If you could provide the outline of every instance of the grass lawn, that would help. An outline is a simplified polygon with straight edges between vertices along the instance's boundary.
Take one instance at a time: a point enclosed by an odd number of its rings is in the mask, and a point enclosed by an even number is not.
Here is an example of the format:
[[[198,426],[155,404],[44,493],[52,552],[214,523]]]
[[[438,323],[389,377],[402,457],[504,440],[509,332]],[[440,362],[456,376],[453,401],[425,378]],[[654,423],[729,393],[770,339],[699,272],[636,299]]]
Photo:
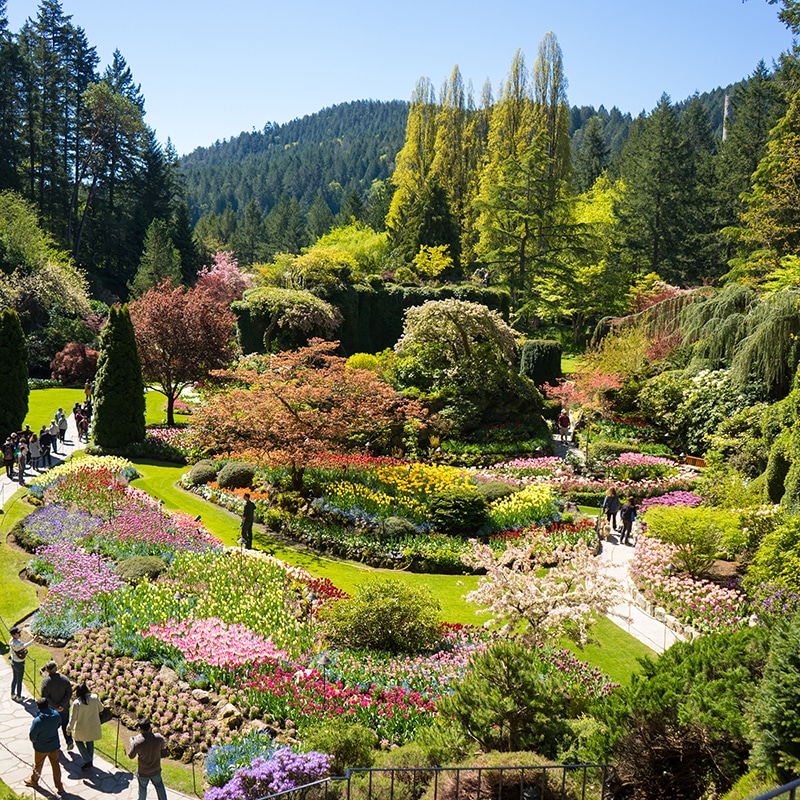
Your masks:
[[[561,368],[563,376],[567,376],[573,373],[579,364],[581,358],[581,354],[566,354],[562,354],[561,363]]]
[[[0,800],[17,800],[20,796],[13,792],[0,778]]]
[[[43,424],[49,424],[58,408],[62,408],[68,417],[76,401],[83,402],[85,398],[84,389],[58,388],[51,389],[37,389],[29,392],[29,406],[28,413],[25,419],[25,424],[29,424],[32,430],[38,432]]]

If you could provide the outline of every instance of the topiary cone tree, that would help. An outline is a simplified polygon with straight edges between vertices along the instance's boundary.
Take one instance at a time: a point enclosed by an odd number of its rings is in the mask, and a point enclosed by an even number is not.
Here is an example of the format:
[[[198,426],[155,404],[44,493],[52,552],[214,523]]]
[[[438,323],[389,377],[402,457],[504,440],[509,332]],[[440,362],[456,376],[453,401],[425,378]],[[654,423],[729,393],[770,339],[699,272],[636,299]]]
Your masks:
[[[108,321],[100,336],[100,352],[95,383],[92,440],[95,445],[106,450],[121,450],[133,443],[142,441],[145,436],[145,403],[141,363],[139,358],[134,331],[127,306],[110,308]]]
[[[28,410],[28,384],[27,347],[18,314],[15,310],[4,310],[0,315],[0,362],[3,366],[3,388],[0,394],[0,433],[4,437],[10,433],[21,429]]]

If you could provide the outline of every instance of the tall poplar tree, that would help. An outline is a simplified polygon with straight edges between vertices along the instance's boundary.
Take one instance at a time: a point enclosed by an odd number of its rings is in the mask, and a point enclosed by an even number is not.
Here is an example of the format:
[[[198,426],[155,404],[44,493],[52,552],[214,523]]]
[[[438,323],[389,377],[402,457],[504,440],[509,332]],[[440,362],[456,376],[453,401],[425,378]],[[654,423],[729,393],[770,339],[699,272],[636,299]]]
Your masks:
[[[133,327],[127,306],[111,306],[108,321],[100,336],[100,352],[95,382],[92,443],[106,450],[121,450],[133,443],[143,441],[145,434],[145,406],[142,370]]]
[[[0,361],[3,365],[3,389],[0,393],[0,433],[5,436],[12,432],[20,430],[28,411],[28,384],[27,347],[19,317],[16,311],[8,309],[0,312]]]

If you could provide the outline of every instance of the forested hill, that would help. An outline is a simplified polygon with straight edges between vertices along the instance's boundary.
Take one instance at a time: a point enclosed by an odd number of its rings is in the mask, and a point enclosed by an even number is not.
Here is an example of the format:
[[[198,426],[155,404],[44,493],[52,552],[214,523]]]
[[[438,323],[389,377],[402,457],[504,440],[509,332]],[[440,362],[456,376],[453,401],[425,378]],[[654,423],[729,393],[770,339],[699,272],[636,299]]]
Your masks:
[[[262,131],[244,132],[230,139],[197,149],[181,159],[180,167],[185,178],[193,224],[207,214],[221,215],[227,209],[239,217],[252,199],[262,213],[268,213],[283,195],[297,201],[306,212],[320,192],[332,213],[336,215],[354,191],[365,200],[373,181],[387,179],[393,170],[395,156],[403,145],[408,109],[407,102],[363,100],[339,104],[281,125],[269,122]],[[618,156],[628,136],[632,120],[631,114],[621,112],[615,107],[609,112],[602,105],[571,108],[571,136],[574,147],[581,147],[583,128],[592,117],[598,116],[603,124],[603,135],[612,161]],[[717,138],[721,138],[724,97],[735,87],[727,87],[700,94],[699,98]],[[688,99],[676,105],[681,112],[688,103]]]
[[[409,103],[401,101],[384,102],[364,100],[340,104],[282,125],[269,124],[260,132],[243,133],[229,140],[196,150],[181,159],[180,166],[185,178],[194,221],[208,212],[220,214],[228,207],[240,214],[252,199],[262,211],[269,211],[284,193],[308,209],[320,189],[334,215],[354,188],[364,196],[374,181],[386,179],[392,169],[395,155],[403,144]]]

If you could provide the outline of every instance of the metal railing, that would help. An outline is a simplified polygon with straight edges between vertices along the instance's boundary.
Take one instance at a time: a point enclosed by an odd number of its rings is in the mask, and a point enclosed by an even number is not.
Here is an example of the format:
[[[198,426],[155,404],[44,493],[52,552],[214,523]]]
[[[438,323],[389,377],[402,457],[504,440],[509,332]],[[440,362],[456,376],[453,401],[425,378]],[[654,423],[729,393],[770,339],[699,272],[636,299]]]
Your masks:
[[[325,779],[261,798],[267,800],[420,800],[424,794],[426,800],[565,800],[572,797],[581,800],[613,800],[609,785],[613,770],[606,765],[577,765],[531,766],[404,768],[366,768],[348,769],[344,777]]]
[[[772,800],[772,798],[784,798],[787,800],[796,800],[800,795],[800,778],[758,797],[754,800]]]

